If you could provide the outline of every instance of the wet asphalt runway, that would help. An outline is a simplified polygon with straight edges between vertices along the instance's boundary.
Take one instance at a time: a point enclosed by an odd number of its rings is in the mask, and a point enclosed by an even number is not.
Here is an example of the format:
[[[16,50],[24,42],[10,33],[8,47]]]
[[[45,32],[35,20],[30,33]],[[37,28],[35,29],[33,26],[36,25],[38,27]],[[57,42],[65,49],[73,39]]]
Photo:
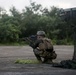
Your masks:
[[[13,63],[16,61],[14,60],[21,59],[32,59],[30,60],[36,59],[33,53],[33,51],[31,47],[27,46],[0,46],[0,75],[68,75],[66,74],[71,75],[73,75],[71,74],[76,75],[76,70],[66,69],[52,67],[50,64],[17,64]],[[56,51],[57,55],[58,55],[56,60],[53,61],[55,62],[60,62],[61,60],[65,60],[72,59],[74,48],[73,46],[66,46],[62,45],[64,46],[54,46],[54,50]]]

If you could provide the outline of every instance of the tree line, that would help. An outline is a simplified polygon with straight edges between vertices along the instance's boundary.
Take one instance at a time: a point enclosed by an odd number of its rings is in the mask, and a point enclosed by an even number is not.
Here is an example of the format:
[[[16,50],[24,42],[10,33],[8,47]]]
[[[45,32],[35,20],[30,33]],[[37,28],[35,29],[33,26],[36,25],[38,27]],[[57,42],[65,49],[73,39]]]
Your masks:
[[[51,38],[55,45],[56,44],[74,44],[72,43],[73,41],[73,33],[71,29],[70,24],[69,24],[64,21],[62,21],[60,17],[58,17],[60,16],[55,14],[58,13],[60,9],[56,7],[52,6],[52,7],[49,8],[51,9],[45,8],[43,8],[42,5],[38,4],[34,3],[36,2],[32,2],[31,1],[30,6],[25,7],[22,11],[23,12],[19,12],[13,5],[13,7],[9,9],[10,14],[7,14],[5,9],[4,9],[0,7],[0,41],[1,43],[10,42],[19,42],[19,39],[22,38],[32,35],[35,35],[38,30],[44,30],[46,32],[46,36],[50,38]]]

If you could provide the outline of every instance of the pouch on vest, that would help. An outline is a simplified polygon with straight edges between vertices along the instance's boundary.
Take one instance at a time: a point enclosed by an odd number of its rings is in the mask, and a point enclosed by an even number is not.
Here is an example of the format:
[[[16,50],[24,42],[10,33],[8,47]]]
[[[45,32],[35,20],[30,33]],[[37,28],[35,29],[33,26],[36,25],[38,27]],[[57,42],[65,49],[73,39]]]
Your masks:
[[[51,49],[53,46],[51,40],[47,38],[42,39],[43,41],[43,42],[39,44],[39,49],[42,50]]]

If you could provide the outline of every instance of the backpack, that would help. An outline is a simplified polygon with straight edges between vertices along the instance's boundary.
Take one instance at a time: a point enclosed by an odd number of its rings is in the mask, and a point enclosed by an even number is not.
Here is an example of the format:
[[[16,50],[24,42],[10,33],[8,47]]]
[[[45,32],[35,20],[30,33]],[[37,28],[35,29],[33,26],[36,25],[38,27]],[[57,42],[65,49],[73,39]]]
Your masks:
[[[52,49],[53,47],[51,40],[47,38],[43,38],[41,43],[39,45],[39,49],[41,50]]]
[[[42,41],[44,41],[39,44],[40,56],[44,58],[47,57],[45,58],[56,59],[57,55],[55,52],[56,51],[50,51],[52,52],[45,51],[48,49],[52,50],[53,49],[53,45],[50,39],[46,38],[42,39]]]

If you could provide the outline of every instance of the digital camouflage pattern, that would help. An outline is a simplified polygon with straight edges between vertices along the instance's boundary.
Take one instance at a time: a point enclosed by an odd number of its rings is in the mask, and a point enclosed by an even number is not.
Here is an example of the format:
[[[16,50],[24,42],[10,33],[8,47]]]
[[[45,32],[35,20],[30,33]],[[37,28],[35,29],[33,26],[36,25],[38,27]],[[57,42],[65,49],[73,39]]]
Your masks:
[[[56,59],[57,55],[55,52],[54,50],[53,52],[53,46],[51,40],[47,38],[43,38],[45,39],[41,39],[44,41],[39,44],[40,56],[44,58],[46,57],[50,59]],[[49,49],[51,51],[45,51]]]
[[[51,40],[47,38],[45,38],[41,40],[41,43],[39,39],[39,41],[36,42],[38,42],[38,46],[33,50],[36,57],[39,61],[41,61],[41,57],[45,59],[45,60],[49,60],[53,61],[51,60],[56,59],[57,55],[54,50],[53,47]]]
[[[53,45],[50,39],[46,38],[43,38],[42,41],[44,42],[39,43],[39,49],[41,50],[52,49],[53,47]]]
[[[43,31],[37,31],[36,37],[32,36],[33,37],[28,38],[28,41],[31,43],[29,44],[33,49],[33,51],[38,61],[43,62],[48,62],[48,61],[52,62],[53,59],[56,59],[57,55],[54,50],[53,47],[52,41],[49,39],[45,37],[45,32]],[[43,61],[42,59],[43,57]]]

